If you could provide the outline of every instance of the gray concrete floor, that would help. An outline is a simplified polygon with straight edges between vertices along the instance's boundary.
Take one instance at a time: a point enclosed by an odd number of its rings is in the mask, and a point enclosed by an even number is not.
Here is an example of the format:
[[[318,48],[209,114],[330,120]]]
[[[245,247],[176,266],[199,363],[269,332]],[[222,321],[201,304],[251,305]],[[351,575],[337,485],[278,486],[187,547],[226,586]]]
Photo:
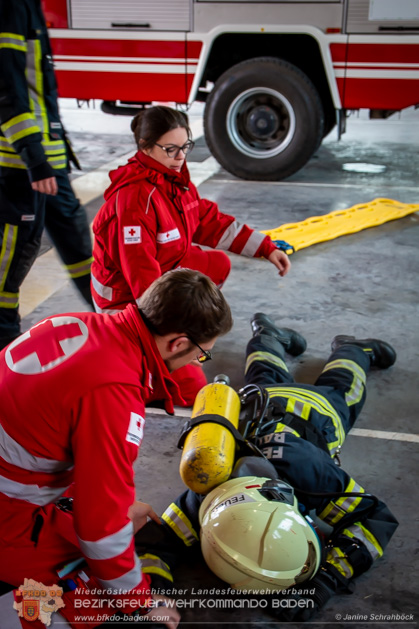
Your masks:
[[[209,379],[222,372],[228,374],[234,387],[241,387],[244,362],[244,347],[250,335],[249,319],[255,311],[271,314],[279,325],[295,328],[307,337],[308,349],[304,355],[289,362],[298,382],[313,382],[329,354],[331,339],[337,334],[353,334],[360,338],[373,336],[388,340],[397,349],[398,359],[394,367],[384,372],[373,372],[369,378],[367,403],[357,424],[357,428],[403,433],[402,440],[349,435],[342,454],[342,465],[365,489],[383,499],[399,519],[400,525],[383,558],[359,580],[354,594],[335,597],[313,622],[314,626],[339,627],[373,625],[377,627],[416,626],[418,615],[417,591],[418,575],[417,557],[418,487],[418,443],[408,439],[410,435],[419,433],[417,425],[419,355],[418,336],[418,262],[419,222],[417,213],[405,218],[302,250],[291,256],[292,269],[286,278],[280,278],[268,262],[232,256],[232,272],[223,291],[232,308],[235,324],[233,330],[219,341],[206,371]],[[221,169],[200,186],[200,194],[217,202],[222,210],[232,214],[239,220],[261,230],[346,208],[381,197],[408,203],[419,203],[419,112],[410,110],[399,118],[382,121],[368,121],[365,116],[349,118],[348,132],[339,143],[333,131],[306,167],[285,182],[275,183],[246,182],[236,179]],[[177,436],[184,421],[183,414],[170,418],[152,410],[146,423],[145,438],[136,467],[138,498],[151,503],[160,513],[183,488],[178,472],[180,453],[176,448]],[[182,610],[182,626],[278,627],[285,624],[276,622],[263,610],[195,609]],[[130,136],[95,135],[78,132],[70,134],[77,153],[81,150],[87,169],[96,167],[100,156],[105,161],[127,152]],[[51,313],[83,310],[84,306],[68,281],[61,289],[23,320],[24,329]],[[206,568],[198,564],[183,566],[177,572],[178,586],[190,588],[185,598],[193,598],[191,587],[223,586]],[[347,172],[342,166],[349,163],[382,165],[385,172]],[[415,615],[413,621],[374,619],[373,614]],[[202,139],[198,151],[191,159],[203,160],[209,154]],[[367,620],[344,621],[346,614],[366,614]],[[96,199],[87,208],[92,218],[102,200]]]

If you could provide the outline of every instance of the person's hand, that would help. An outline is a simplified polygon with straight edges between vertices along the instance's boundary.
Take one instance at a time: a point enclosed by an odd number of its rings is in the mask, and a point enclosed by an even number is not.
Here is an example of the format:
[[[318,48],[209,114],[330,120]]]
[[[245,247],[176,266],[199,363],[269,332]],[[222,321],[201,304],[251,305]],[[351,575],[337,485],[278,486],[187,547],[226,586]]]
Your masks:
[[[304,582],[298,585],[298,589],[309,592],[305,595],[301,594],[295,594],[285,595],[279,599],[271,599],[271,612],[277,620],[285,622],[302,622],[310,620],[330,599],[336,592],[338,584],[334,577],[326,570],[321,569],[313,579]]]
[[[144,616],[152,622],[157,622],[164,625],[169,629],[176,629],[180,620],[180,615],[176,608],[176,604],[174,600],[160,595],[154,594],[152,598],[154,602],[153,609]],[[165,617],[165,621],[161,619]]]
[[[55,177],[51,177],[37,181],[31,182],[32,189],[41,193],[47,194],[55,196],[58,191],[58,185]]]
[[[132,520],[134,527],[134,534],[138,532],[147,522],[148,518],[150,518],[159,524],[162,524],[158,515],[157,515],[149,504],[138,501],[136,501],[128,508],[128,517]]]
[[[269,256],[268,259],[279,271],[279,276],[285,276],[291,268],[291,263],[286,253],[279,249],[275,249]]]

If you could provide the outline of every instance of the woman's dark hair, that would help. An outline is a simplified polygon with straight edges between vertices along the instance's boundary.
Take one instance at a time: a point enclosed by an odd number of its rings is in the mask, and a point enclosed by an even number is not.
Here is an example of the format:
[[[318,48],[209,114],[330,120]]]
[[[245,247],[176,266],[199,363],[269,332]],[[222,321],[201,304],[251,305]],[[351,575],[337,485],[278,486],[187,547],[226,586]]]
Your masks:
[[[133,132],[138,149],[149,149],[153,147],[160,137],[169,131],[180,127],[186,129],[189,139],[191,139],[191,131],[189,125],[188,116],[184,113],[165,106],[156,106],[145,109],[135,116],[131,122],[131,129]]]
[[[151,330],[162,336],[173,333],[185,334],[199,343],[209,341],[230,331],[233,324],[230,308],[220,290],[208,277],[197,271],[183,268],[167,272],[152,283],[140,298],[138,306],[143,317]]]

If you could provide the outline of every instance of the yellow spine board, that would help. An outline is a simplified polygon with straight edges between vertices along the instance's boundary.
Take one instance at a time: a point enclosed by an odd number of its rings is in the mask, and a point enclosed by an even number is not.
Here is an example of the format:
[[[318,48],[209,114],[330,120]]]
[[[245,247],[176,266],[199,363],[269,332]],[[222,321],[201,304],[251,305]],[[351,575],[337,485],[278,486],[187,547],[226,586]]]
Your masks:
[[[270,236],[272,240],[284,240],[291,245],[296,251],[324,241],[331,240],[344,235],[358,232],[368,228],[377,226],[389,221],[398,219],[419,211],[419,205],[402,203],[389,199],[378,198],[368,203],[356,205],[348,209],[338,210],[322,216],[315,216],[300,222],[285,224],[275,229],[261,232]]]
[[[180,475],[186,486],[196,493],[205,494],[229,478],[234,464],[235,450],[235,440],[231,432],[223,426],[214,422],[201,423],[191,430],[186,438],[180,463]],[[218,415],[228,420],[237,429],[239,421],[240,400],[235,390],[223,383],[211,383],[201,389],[196,398],[191,417],[195,418],[208,415]]]

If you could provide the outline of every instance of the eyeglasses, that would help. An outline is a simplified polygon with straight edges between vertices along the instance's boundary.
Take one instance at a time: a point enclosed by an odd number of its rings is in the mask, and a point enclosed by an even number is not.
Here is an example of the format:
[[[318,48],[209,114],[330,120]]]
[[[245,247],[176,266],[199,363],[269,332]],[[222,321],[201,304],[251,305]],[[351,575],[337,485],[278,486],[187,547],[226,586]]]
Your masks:
[[[197,358],[197,359],[199,363],[203,363],[212,359],[212,354],[210,350],[206,350],[204,349],[195,341],[189,336],[188,335],[189,340],[201,351],[201,353]]]
[[[156,142],[155,145],[162,149],[166,154],[170,158],[177,158],[181,150],[185,155],[191,152],[195,144],[192,140],[188,140],[184,145],[180,147],[176,145],[165,146],[161,145]]]

